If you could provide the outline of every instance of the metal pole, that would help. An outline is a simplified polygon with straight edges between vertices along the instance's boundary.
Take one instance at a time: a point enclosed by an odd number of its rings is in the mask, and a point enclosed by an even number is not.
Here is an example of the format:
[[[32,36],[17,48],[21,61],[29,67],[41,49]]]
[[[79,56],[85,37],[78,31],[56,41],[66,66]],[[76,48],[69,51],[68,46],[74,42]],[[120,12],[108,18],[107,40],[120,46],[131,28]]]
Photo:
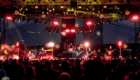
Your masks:
[[[53,46],[52,48],[52,57],[53,55]]]
[[[137,37],[137,30],[136,25],[136,21],[134,21],[135,33],[135,43],[136,45]]]
[[[19,46],[18,48],[18,55],[20,59],[19,52]]]
[[[87,49],[87,45],[86,48],[86,54],[88,57]]]
[[[121,47],[120,49],[120,57],[121,55]]]

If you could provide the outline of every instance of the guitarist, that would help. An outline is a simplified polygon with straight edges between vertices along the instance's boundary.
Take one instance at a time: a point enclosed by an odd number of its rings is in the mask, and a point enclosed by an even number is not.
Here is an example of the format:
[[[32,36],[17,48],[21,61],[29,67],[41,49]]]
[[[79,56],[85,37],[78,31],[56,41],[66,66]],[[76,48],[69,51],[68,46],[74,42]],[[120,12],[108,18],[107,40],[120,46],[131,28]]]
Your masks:
[[[112,58],[113,54],[112,54],[116,49],[113,50],[111,45],[110,47],[109,45],[109,49],[107,49],[107,54],[108,52],[107,57],[107,59],[111,60],[110,59]]]

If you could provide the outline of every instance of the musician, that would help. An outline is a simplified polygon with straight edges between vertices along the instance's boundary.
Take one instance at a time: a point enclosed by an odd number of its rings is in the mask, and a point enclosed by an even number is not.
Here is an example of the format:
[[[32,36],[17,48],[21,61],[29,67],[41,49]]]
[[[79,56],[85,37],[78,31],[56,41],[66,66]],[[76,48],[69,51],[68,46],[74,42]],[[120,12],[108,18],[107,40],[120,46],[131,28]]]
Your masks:
[[[82,52],[81,54],[81,48],[79,47],[77,47],[77,57],[81,57]]]
[[[112,46],[109,46],[109,49],[107,49],[107,54],[108,52],[107,56],[110,60],[111,59],[113,55],[112,53],[113,53],[115,49],[113,51]]]
[[[67,51],[68,50],[68,46],[65,42],[64,44],[64,51]]]
[[[72,42],[71,44],[70,42],[69,48],[73,48]]]
[[[92,52],[90,46],[88,49],[88,54],[91,54]]]
[[[40,59],[43,59],[45,52],[44,48],[42,47],[40,54]]]

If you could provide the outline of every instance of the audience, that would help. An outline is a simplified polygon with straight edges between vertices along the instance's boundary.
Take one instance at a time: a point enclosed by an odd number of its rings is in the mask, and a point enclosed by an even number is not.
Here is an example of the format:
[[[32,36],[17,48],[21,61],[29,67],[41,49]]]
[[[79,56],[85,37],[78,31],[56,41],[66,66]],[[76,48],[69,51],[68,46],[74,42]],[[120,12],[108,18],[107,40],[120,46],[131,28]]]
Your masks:
[[[137,60],[133,59],[124,59],[126,60],[115,59],[110,61],[106,61],[101,59],[87,60],[72,60],[68,59],[62,60],[45,60],[45,59],[40,61],[36,60],[31,61],[30,62],[28,58],[27,59],[13,60],[11,59],[3,61],[0,61],[0,79],[5,76],[9,77],[12,80],[140,80],[140,71],[138,63],[137,65]]]

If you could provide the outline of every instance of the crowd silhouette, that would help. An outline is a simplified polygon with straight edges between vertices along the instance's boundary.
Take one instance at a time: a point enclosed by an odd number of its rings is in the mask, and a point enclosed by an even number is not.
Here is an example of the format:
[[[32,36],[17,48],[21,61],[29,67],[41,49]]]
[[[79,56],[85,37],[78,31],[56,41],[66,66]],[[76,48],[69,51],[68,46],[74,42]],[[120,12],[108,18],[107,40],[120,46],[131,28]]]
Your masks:
[[[12,80],[140,80],[140,72],[139,65],[136,59],[126,59],[128,58],[124,59],[126,60],[116,59],[109,61],[103,59],[85,60],[63,59],[65,60],[39,60],[30,61],[27,59],[23,59],[15,60],[11,59],[3,61],[0,61],[0,79],[5,76],[9,77]]]

